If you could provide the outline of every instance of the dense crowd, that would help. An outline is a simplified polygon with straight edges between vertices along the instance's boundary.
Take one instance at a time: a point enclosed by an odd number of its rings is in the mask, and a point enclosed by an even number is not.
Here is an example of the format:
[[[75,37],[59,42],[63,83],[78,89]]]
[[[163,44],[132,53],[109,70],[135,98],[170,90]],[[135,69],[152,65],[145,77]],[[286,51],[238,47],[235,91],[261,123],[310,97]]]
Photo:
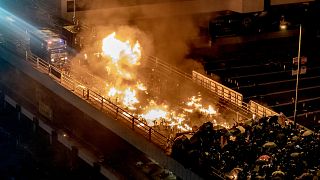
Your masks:
[[[175,159],[196,172],[206,179],[211,179],[219,174],[227,179],[318,179],[320,175],[320,132],[315,132],[298,125],[296,126],[291,122],[285,120],[280,116],[272,116],[248,121],[241,124],[235,124],[230,130],[218,125],[214,126],[210,121],[204,124],[192,135],[182,135],[176,138],[172,147],[172,155]]]

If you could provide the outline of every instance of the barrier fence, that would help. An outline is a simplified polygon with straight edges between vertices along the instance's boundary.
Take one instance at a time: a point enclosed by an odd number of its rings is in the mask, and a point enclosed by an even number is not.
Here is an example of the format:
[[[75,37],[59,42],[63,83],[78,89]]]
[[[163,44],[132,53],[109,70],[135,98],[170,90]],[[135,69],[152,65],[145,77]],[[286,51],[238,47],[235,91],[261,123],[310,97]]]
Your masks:
[[[115,118],[115,119],[120,120],[126,124],[130,128],[145,137],[150,141],[161,148],[161,149],[166,150],[168,142],[172,141],[165,136],[156,130],[152,127],[147,125],[144,121],[132,115],[128,112],[115,104],[108,99],[104,97],[98,93],[88,88],[84,85],[78,81],[74,79],[58,68],[51,65],[45,61],[31,54],[26,54],[26,59],[30,62],[39,70],[47,73],[51,77],[59,82],[62,86],[71,91],[78,96],[84,99],[93,105],[98,109],[99,109]]]
[[[46,73],[66,88],[70,90],[75,94],[91,103],[97,108],[111,115],[116,119],[120,120],[129,126],[133,130],[139,133],[146,138],[160,147],[165,150],[168,144],[171,140],[167,137],[148,125],[142,120],[132,115],[128,112],[93,90],[88,88],[82,83],[73,78],[62,70],[49,64],[49,63],[31,54],[26,52],[26,59],[30,62],[39,70]],[[188,79],[205,88],[222,98],[246,110],[251,113],[261,117],[265,116],[278,115],[278,114],[270,109],[255,102],[251,101],[247,104],[243,102],[243,95],[211,79],[193,70],[191,75],[182,71],[152,56],[151,56],[146,59],[155,65],[155,67],[160,67],[168,72],[174,73]],[[241,115],[237,111],[237,120],[244,120],[245,117]]]
[[[250,110],[251,112],[259,117],[271,116],[275,115],[279,115],[278,113],[262,105],[261,105],[254,101],[250,100],[249,103]]]
[[[242,107],[243,99],[243,95],[221,84],[199,73],[195,71],[192,71],[192,79],[198,84],[211,91],[212,92],[216,93],[219,96],[241,107]]]
[[[171,74],[177,75],[177,76],[193,83],[206,90],[206,94],[218,100],[222,99],[225,101],[219,101],[219,105],[228,110],[234,115],[234,120],[238,122],[242,122],[247,119],[251,117],[251,113],[248,108],[247,104],[242,101],[242,94],[239,93],[231,89],[226,87],[221,84],[194,71],[193,70],[193,74],[187,73],[165,62],[160,59],[153,56],[150,56],[145,59],[148,63],[148,67],[152,67],[152,70],[157,69],[163,75],[168,75],[168,73],[171,78],[172,76]],[[208,88],[207,83],[198,83],[203,82],[204,76],[206,79],[206,81],[212,81],[217,88],[217,90],[212,91],[213,88]],[[230,103],[235,105],[232,107],[230,107]],[[198,78],[195,77],[195,72],[198,76]]]

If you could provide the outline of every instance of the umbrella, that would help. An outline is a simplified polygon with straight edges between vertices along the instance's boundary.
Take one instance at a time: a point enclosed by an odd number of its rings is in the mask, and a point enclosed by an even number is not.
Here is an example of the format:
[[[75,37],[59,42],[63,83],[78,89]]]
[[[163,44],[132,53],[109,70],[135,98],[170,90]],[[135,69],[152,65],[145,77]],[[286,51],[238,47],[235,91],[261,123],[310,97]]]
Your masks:
[[[273,148],[277,147],[276,143],[272,142],[268,142],[264,144],[263,147],[266,148]]]
[[[259,161],[268,161],[272,158],[268,155],[263,155],[259,157],[258,160]]]
[[[309,173],[303,173],[302,175],[297,178],[300,179],[304,179],[311,178],[312,180],[312,175]]]
[[[219,130],[226,129],[224,126],[220,125],[217,125],[213,127],[213,130]]]
[[[253,122],[252,118],[251,120],[248,120],[243,123],[247,124],[245,125],[252,126]]]
[[[229,132],[233,135],[237,135],[241,133],[242,132],[238,129],[236,128],[232,128],[234,129],[230,129]]]
[[[242,126],[237,126],[237,129],[239,129],[241,133],[245,133],[245,128]]]
[[[293,136],[292,139],[294,141],[296,141],[300,138],[297,136]]]
[[[283,176],[285,175],[285,173],[279,170],[276,171],[275,170],[272,174],[272,177]]]
[[[263,176],[259,175],[255,177],[255,179],[260,180],[265,180],[265,175]]]
[[[300,156],[300,153],[296,152],[292,153],[289,155],[292,157],[296,157]]]
[[[243,171],[243,169],[241,168],[235,168],[231,170],[226,176],[230,179],[237,179],[239,173]]]
[[[310,130],[308,130],[306,131],[301,135],[304,137],[308,136],[314,133]]]

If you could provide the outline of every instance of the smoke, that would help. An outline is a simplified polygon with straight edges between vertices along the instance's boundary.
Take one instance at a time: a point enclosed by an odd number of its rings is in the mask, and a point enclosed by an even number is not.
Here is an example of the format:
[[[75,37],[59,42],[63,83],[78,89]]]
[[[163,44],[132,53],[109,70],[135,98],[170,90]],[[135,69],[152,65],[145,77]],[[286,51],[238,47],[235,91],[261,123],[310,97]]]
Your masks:
[[[106,95],[110,92],[113,86],[123,93],[118,96],[123,96],[124,88],[129,87],[136,88],[138,81],[144,84],[148,90],[145,91],[137,90],[137,95],[140,100],[140,107],[137,111],[138,114],[147,109],[153,103],[147,104],[155,101],[157,105],[164,104],[168,105],[179,114],[185,111],[177,108],[184,107],[191,97],[201,97],[203,102],[203,108],[208,108],[209,104],[216,108],[216,99],[209,98],[207,94],[200,88],[194,85],[192,80],[188,81],[169,72],[156,65],[149,62],[144,63],[138,68],[137,66],[131,67],[127,64],[122,65],[118,63],[117,68],[112,68],[110,61],[105,59],[102,54],[102,39],[114,32],[116,33],[116,38],[122,41],[139,42],[142,48],[142,56],[154,56],[186,72],[190,73],[194,70],[205,75],[205,72],[202,61],[186,58],[190,53],[190,43],[199,35],[199,22],[191,16],[160,17],[151,19],[139,19],[140,14],[136,12],[122,12],[109,10],[108,13],[100,14],[89,13],[84,17],[85,24],[90,24],[88,29],[82,32],[81,36],[89,38],[88,42],[83,42],[84,45],[83,50],[75,59],[83,59],[85,54],[90,55],[97,54],[92,57],[87,57],[85,63],[88,63],[85,70],[75,61],[73,69],[82,82],[86,82],[87,87],[92,88],[96,91]],[[116,69],[122,67],[124,71],[129,72],[135,76],[131,79],[125,79],[118,70],[116,73],[110,73],[110,69]],[[207,118],[197,112],[192,115],[191,119],[203,120]],[[91,73],[101,78],[90,78],[87,74],[88,70]],[[141,62],[145,60],[142,57]],[[201,126],[200,122],[196,124]]]
[[[153,44],[155,51],[155,56],[174,65],[180,65],[184,61],[186,56],[189,52],[189,44],[192,39],[197,36],[198,32],[198,27],[195,22],[191,17],[187,16],[182,17],[160,18],[151,21],[143,22],[148,24],[141,27],[146,31],[150,31],[153,36],[153,40],[154,44]]]
[[[190,43],[199,33],[199,21],[191,15],[181,15],[177,16],[164,14],[159,14],[159,17],[154,17],[150,20],[150,14],[147,14],[146,7],[132,6],[133,5],[126,1],[111,1],[107,4],[103,1],[99,1],[90,2],[90,4],[79,2],[78,6],[86,7],[91,7],[95,11],[82,12],[80,21],[87,25],[96,27],[98,25],[107,26],[112,31],[123,31],[130,38],[133,32],[136,36],[138,31],[139,39],[144,49],[144,55],[153,55],[173,65],[178,66],[185,63],[185,58],[189,53],[190,49],[189,47]],[[169,3],[164,6],[158,5],[157,12],[167,12],[168,7],[170,9]],[[99,28],[98,33],[108,32],[104,28]],[[184,68],[189,69],[193,69],[190,67],[186,67],[184,64]],[[105,10],[100,10],[97,8],[105,8]],[[160,9],[160,7],[167,7],[164,9]],[[188,64],[193,65],[193,63],[189,63]]]

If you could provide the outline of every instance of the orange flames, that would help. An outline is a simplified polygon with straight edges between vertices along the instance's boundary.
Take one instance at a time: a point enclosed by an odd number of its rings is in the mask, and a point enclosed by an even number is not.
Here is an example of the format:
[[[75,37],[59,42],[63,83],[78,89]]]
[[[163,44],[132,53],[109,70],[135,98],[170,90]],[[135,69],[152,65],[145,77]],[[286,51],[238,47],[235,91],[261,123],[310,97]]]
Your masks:
[[[102,39],[102,54],[108,62],[106,69],[108,73],[108,76],[112,77],[107,82],[105,95],[111,100],[132,114],[137,115],[140,119],[144,120],[146,124],[153,126],[163,124],[168,127],[174,128],[180,131],[190,131],[192,130],[190,122],[190,115],[195,112],[199,113],[205,117],[207,121],[213,121],[213,116],[217,116],[217,111],[215,110],[213,105],[204,105],[200,92],[197,96],[193,96],[189,98],[183,103],[173,105],[165,103],[166,101],[159,102],[159,97],[153,97],[148,91],[148,87],[141,79],[137,78],[137,74],[141,59],[142,51],[141,47],[138,41],[132,43],[129,41],[122,41],[116,37],[116,33],[115,32]]]
[[[124,60],[128,62],[126,63],[133,64],[137,64],[141,57],[141,49],[140,45],[138,41],[134,44],[132,46],[129,41],[124,41],[126,42],[121,41],[116,38],[116,34],[114,31],[113,33],[109,35],[105,38],[103,40],[102,50],[104,56],[111,58],[111,59],[113,63],[117,63],[122,60]]]

